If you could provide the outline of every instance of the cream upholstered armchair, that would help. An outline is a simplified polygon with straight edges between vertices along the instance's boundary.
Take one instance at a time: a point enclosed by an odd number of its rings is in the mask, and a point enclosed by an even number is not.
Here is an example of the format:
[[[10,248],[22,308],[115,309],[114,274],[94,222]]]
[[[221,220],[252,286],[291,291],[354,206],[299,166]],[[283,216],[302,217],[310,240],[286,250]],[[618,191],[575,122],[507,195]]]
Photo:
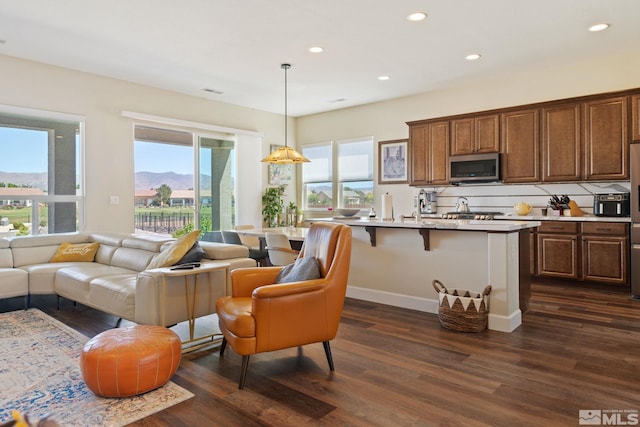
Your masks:
[[[323,344],[330,370],[335,370],[329,343],[336,336],[344,303],[351,256],[351,228],[343,224],[320,222],[311,225],[297,261],[303,263],[302,259],[311,257],[317,260],[319,278],[308,280],[274,284],[277,276],[284,267],[240,268],[232,271],[232,295],[219,298],[216,303],[219,325],[224,337],[220,350],[220,357],[224,355],[227,344],[237,353],[243,356],[239,385],[240,390],[244,387],[250,355],[319,342]]]

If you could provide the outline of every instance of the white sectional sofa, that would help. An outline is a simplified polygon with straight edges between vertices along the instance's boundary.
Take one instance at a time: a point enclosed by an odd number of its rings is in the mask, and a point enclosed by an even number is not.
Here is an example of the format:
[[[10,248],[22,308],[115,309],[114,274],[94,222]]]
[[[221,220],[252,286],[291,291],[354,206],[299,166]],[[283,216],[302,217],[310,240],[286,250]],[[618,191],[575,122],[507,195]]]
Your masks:
[[[36,236],[23,236],[0,240],[0,299],[24,296],[28,306],[30,294],[54,294],[140,324],[162,325],[162,275],[159,269],[146,269],[150,262],[171,240],[128,234],[98,233],[70,233]],[[248,250],[245,246],[200,241],[200,245],[206,254],[201,263],[229,263],[229,269],[199,274],[195,313],[196,317],[215,313],[215,299],[228,293],[228,272],[234,268],[256,266],[256,261],[248,257]],[[166,289],[165,326],[169,326],[188,319],[185,295],[184,277],[168,277]],[[99,246],[93,262],[50,262],[62,242],[75,243],[99,242]]]

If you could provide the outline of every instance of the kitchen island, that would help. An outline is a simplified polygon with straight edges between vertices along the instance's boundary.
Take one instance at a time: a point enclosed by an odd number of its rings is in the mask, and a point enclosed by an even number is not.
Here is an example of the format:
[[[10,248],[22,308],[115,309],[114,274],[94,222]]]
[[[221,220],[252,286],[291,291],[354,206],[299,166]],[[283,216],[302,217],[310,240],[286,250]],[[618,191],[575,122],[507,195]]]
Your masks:
[[[489,307],[489,329],[506,332],[514,331],[522,322],[522,306],[525,310],[529,295],[520,296],[521,281],[528,281],[529,235],[529,228],[540,226],[540,221],[416,219],[388,221],[353,218],[355,219],[313,219],[308,221],[338,221],[353,227],[352,258],[347,293],[349,297],[434,313],[438,313],[438,296],[432,285],[432,280],[437,279],[448,288],[463,288],[481,292],[488,284],[492,286]]]

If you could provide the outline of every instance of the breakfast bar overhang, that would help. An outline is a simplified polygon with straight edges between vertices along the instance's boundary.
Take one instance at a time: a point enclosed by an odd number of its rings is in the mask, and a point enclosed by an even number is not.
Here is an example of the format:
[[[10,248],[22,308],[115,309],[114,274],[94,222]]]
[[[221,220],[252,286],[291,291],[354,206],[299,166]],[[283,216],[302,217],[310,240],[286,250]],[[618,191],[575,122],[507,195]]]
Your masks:
[[[389,221],[362,219],[345,220],[328,219],[345,223],[353,228],[352,258],[347,293],[348,297],[434,313],[438,313],[438,297],[431,283],[436,278],[448,288],[462,288],[482,292],[486,285],[492,285],[489,304],[488,329],[512,333],[522,322],[522,313],[528,305],[529,273],[529,230],[540,225],[538,221],[504,221],[428,219],[423,220]]]

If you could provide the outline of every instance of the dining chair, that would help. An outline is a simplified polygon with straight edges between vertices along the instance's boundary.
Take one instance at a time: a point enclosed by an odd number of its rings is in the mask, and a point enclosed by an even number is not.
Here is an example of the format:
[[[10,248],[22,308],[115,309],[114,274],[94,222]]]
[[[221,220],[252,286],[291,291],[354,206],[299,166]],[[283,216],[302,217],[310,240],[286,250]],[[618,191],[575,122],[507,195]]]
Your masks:
[[[299,251],[292,249],[289,239],[284,233],[272,232],[265,232],[266,247],[268,254],[270,263],[275,266],[282,266],[294,263],[299,254]]]
[[[268,266],[268,252],[265,250],[255,249],[248,246],[249,252],[249,257],[255,260],[259,265],[264,266]],[[222,235],[224,243],[241,245],[245,246],[240,238],[239,234],[234,231],[222,231]]]
[[[260,241],[259,237],[250,235],[244,235],[239,233],[242,243],[251,248],[256,249],[260,249]],[[249,230],[255,230],[255,226],[251,224],[247,224],[243,225],[236,225],[235,229],[236,231]]]
[[[216,310],[223,339],[220,349],[220,358],[228,345],[242,357],[239,388],[244,389],[247,374],[250,355],[322,342],[330,370],[335,371],[329,342],[336,336],[344,303],[350,265],[352,234],[351,228],[343,223],[318,222],[311,225],[298,259],[289,273],[293,274],[297,264],[306,265],[312,262],[316,268],[317,278],[276,284],[276,278],[289,267],[278,266],[235,269],[231,273],[232,295],[219,298],[216,302]],[[294,273],[301,277],[303,269]]]
[[[202,235],[201,240],[206,241],[220,243],[224,243],[223,237],[221,231],[208,231],[210,232],[206,232]]]

